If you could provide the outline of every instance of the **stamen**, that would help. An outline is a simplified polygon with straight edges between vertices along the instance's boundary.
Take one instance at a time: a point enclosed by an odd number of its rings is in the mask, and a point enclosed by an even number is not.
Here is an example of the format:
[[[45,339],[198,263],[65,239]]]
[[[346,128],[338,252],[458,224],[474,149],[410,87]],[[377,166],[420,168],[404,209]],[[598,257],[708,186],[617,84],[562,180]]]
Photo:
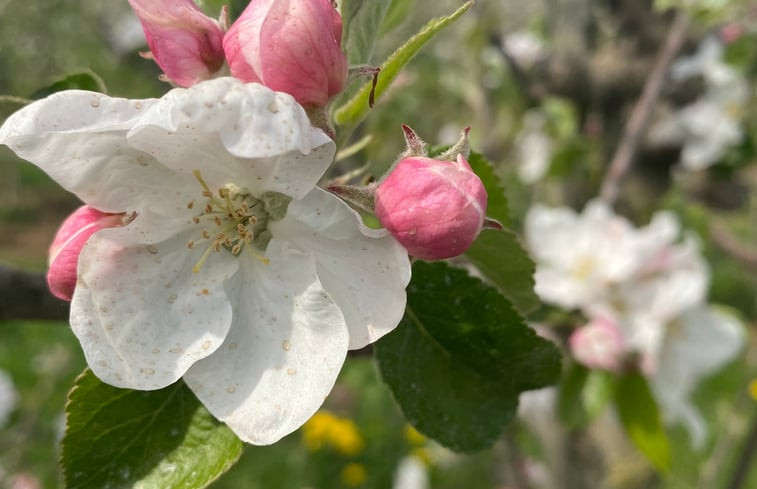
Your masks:
[[[265,265],[271,264],[270,263],[270,259],[266,257],[259,255],[253,251],[251,246],[245,246],[245,248],[252,257],[258,260]]]
[[[192,270],[193,273],[198,273],[210,254],[214,248],[212,245],[207,248],[203,254],[200,259],[195,265]]]

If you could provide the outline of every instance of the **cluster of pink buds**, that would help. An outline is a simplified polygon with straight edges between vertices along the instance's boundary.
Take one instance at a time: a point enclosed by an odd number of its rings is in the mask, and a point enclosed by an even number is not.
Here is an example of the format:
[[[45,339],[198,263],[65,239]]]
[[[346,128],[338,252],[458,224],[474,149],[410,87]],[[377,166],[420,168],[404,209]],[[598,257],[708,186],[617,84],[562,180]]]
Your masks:
[[[344,89],[348,72],[347,60],[341,48],[342,23],[340,15],[329,0],[252,0],[237,21],[227,30],[224,9],[220,22],[207,17],[192,0],[128,0],[142,24],[152,57],[164,72],[167,79],[178,85],[186,87],[220,74],[226,61],[232,75],[244,81],[260,83],[274,90],[289,93],[304,107],[322,107],[334,96]]]
[[[468,151],[468,127],[464,130],[458,143],[437,158],[429,158],[426,145],[407,125],[403,127],[408,148],[381,181],[362,190],[347,186],[333,185],[329,187],[332,192],[357,205],[374,212],[381,223],[407,250],[410,255],[427,260],[439,260],[458,256],[467,250],[484,227],[501,227],[497,222],[486,219],[487,193],[479,177],[474,173],[466,159]]]

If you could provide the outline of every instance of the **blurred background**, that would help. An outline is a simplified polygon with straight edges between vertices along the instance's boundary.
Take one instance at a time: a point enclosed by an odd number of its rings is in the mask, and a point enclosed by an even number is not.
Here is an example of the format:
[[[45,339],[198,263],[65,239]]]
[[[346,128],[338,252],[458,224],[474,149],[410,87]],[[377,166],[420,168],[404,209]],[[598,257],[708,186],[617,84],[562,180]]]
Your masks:
[[[757,488],[757,470],[749,465],[757,450],[757,352],[754,341],[757,322],[757,167],[757,6],[753,0],[540,0],[479,0],[463,17],[425,47],[342,147],[371,134],[370,143],[340,164],[352,168],[368,164],[372,174],[379,177],[405,147],[399,125],[408,124],[430,144],[452,144],[464,126],[471,126],[472,147],[490,159],[505,188],[516,231],[521,232],[526,213],[534,203],[580,209],[599,194],[630,118],[665,46],[678,41],[674,60],[662,67],[663,85],[647,110],[642,133],[633,146],[632,165],[619,181],[615,210],[636,226],[646,225],[657,210],[672,210],[685,230],[695,233],[710,271],[709,302],[725,307],[743,324],[746,340],[738,355],[699,381],[691,400],[708,425],[706,440],[696,447],[685,427],[675,421],[666,426],[673,446],[671,472],[658,474],[622,433],[610,406],[575,414],[565,378],[558,393],[538,393],[527,401],[532,419],[515,420],[493,449],[463,456],[444,450],[409,427],[377,375],[370,356],[351,356],[323,410],[300,430],[272,447],[248,447],[240,463],[214,484],[213,488],[461,488],[474,489],[535,488]],[[0,479],[0,487],[12,489],[59,488],[58,443],[63,431],[66,393],[85,365],[78,343],[66,326],[66,308],[43,294],[47,249],[60,222],[80,204],[37,169],[0,146]],[[138,55],[147,49],[140,26],[126,2],[23,0],[0,0],[0,120],[19,108],[24,100],[42,97],[69,74],[92,73],[88,80],[100,79],[111,96],[135,98],[159,97],[171,87],[158,80],[159,67]],[[431,18],[450,13],[463,2],[450,0],[396,0],[382,25],[380,40],[367,63],[378,64]],[[583,320],[579,314],[545,306],[528,318],[562,343]],[[208,1],[203,6],[215,16],[222,2]],[[235,1],[230,10],[237,15],[247,2]],[[566,377],[575,363],[566,358]],[[729,86],[718,85],[725,75]],[[670,33],[678,25],[677,40]]]

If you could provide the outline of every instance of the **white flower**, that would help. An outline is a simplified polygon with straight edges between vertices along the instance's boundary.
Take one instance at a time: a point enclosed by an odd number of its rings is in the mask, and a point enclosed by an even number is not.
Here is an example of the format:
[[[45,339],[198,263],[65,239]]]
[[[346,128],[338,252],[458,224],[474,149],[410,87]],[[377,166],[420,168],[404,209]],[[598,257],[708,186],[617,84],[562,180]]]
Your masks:
[[[538,37],[532,32],[525,30],[511,32],[505,36],[502,41],[502,47],[505,52],[523,66],[529,68],[545,57],[546,53],[546,49],[543,40]]]
[[[525,183],[532,184],[543,178],[550,166],[553,148],[551,139],[544,129],[547,120],[540,110],[532,110],[525,114],[523,127],[516,138],[515,145],[518,161],[518,177]]]
[[[618,283],[631,275],[639,266],[638,244],[635,238],[631,224],[623,218],[615,215],[603,202],[595,201],[588,204],[581,215],[568,208],[550,208],[537,204],[529,210],[525,225],[525,235],[528,246],[537,264],[535,276],[535,290],[542,300],[568,308],[585,307],[601,299],[605,294],[609,285]]]
[[[407,456],[400,460],[394,476],[393,489],[426,489],[430,488],[430,483],[428,471],[423,461],[417,457],[412,455]]]
[[[247,442],[268,445],[296,429],[317,410],[334,384],[348,348],[361,348],[394,328],[403,314],[410,271],[406,252],[386,232],[366,229],[352,209],[315,185],[331,162],[335,145],[323,132],[311,126],[304,111],[290,96],[226,77],[171,91],[160,99],[133,101],[80,91],[61,92],[27,107],[10,117],[0,130],[0,142],[34,163],[89,205],[105,212],[125,212],[135,218],[125,227],[105,229],[92,236],[79,257],[78,284],[71,303],[71,325],[96,376],[113,385],[137,389],[161,389],[182,377],[206,407]]]
[[[2,427],[6,424],[18,401],[18,394],[11,378],[5,370],[0,370],[0,427]]]
[[[749,90],[747,80],[732,67],[722,61],[723,45],[716,37],[709,37],[703,41],[698,52],[694,56],[680,58],[671,68],[672,78],[681,80],[700,75],[705,81],[705,92],[698,100],[682,108],[672,115],[656,124],[651,130],[651,139],[653,143],[675,143],[682,144],[681,162],[684,168],[690,170],[701,170],[718,162],[729,148],[738,144],[742,141],[744,134],[741,122],[744,106],[749,100]]]

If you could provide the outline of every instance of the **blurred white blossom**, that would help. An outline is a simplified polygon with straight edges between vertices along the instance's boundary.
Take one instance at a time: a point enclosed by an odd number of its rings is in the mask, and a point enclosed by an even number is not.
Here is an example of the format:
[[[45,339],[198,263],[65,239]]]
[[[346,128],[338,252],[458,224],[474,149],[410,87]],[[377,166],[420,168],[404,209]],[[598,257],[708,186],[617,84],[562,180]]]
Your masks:
[[[521,66],[527,68],[532,66],[543,58],[546,54],[546,50],[543,41],[532,32],[525,30],[520,30],[509,34],[505,36],[502,42],[503,50]]]
[[[545,130],[546,116],[539,110],[531,110],[525,114],[523,126],[515,140],[516,155],[518,163],[518,177],[525,183],[532,184],[543,178],[550,166],[553,150],[552,140]]]
[[[422,460],[415,456],[411,456],[404,457],[399,463],[394,478],[393,489],[426,489],[430,488],[430,484],[428,472],[426,467]]]
[[[635,358],[642,373],[648,376],[666,419],[681,421],[689,429],[694,446],[702,446],[706,433],[705,423],[689,399],[699,381],[727,363],[741,350],[744,340],[742,328],[737,318],[706,304],[710,275],[707,265],[700,253],[698,238],[688,234],[679,242],[680,225],[674,215],[668,212],[657,212],[648,226],[637,228],[624,218],[616,215],[603,202],[590,202],[581,215],[568,208],[549,208],[539,205],[531,209],[526,219],[526,240],[536,261],[536,291],[544,301],[567,308],[580,309],[589,320],[587,325],[576,330],[569,341],[575,359],[588,367],[616,371]]]
[[[717,163],[727,150],[741,142],[745,133],[742,128],[743,106],[748,102],[749,96],[748,83],[744,76],[722,60],[724,50],[722,42],[713,36],[703,41],[698,52],[692,56],[680,58],[671,66],[671,77],[678,81],[699,76],[704,81],[705,87],[704,93],[694,102],[685,106],[653,126],[650,132],[651,141],[656,144],[672,143],[682,144],[681,163],[687,170],[700,170]]]
[[[18,401],[18,393],[10,376],[6,371],[0,369],[0,427],[2,427],[6,424]]]

